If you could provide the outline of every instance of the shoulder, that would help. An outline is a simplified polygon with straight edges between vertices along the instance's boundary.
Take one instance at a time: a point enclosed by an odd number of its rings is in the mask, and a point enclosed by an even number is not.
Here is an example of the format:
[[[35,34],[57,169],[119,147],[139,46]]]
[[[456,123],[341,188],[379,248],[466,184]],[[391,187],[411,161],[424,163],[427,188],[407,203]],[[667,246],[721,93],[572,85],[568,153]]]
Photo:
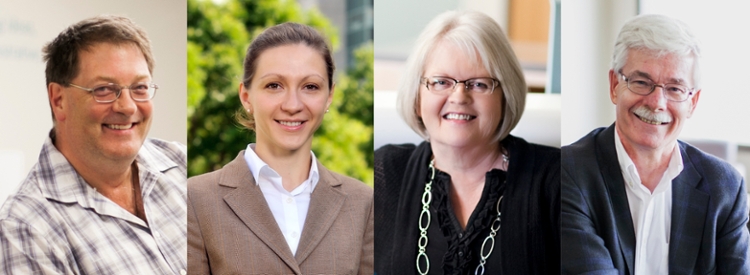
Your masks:
[[[597,161],[597,147],[608,144],[598,144],[610,140],[609,136],[611,133],[611,145],[613,151],[614,149],[614,125],[607,128],[604,127],[595,129],[577,141],[567,146],[562,146],[561,151],[561,167],[563,171],[569,171],[579,168],[584,168],[591,165]]]
[[[596,145],[596,140],[607,128],[601,128],[595,129],[577,141],[571,144],[566,146],[562,146],[561,150],[562,154],[563,162],[567,159],[590,155],[594,153]],[[614,139],[612,142],[614,143]]]
[[[340,174],[324,168],[324,171],[320,171],[323,173],[327,173],[336,181],[341,184],[340,187],[343,192],[348,196],[357,199],[362,199],[371,202],[373,195],[373,190],[371,187],[360,181],[351,177]]]
[[[188,178],[187,182],[188,190],[188,197],[192,200],[202,196],[210,195],[217,192],[225,168],[223,167],[217,170],[199,175]]]
[[[396,161],[401,160],[405,162],[408,158],[415,150],[417,146],[413,144],[387,144],[375,150],[375,161],[388,162]]]
[[[61,218],[61,214],[57,212],[57,203],[46,199],[39,189],[36,172],[32,171],[16,192],[8,197],[0,210],[0,233],[3,239],[14,238],[45,238],[45,239],[57,237],[62,233],[61,229],[65,227]]]
[[[144,143],[143,148],[153,153],[163,155],[176,162],[181,162],[185,163],[187,158],[187,149],[186,145],[175,141],[167,141],[156,138],[148,138]]]
[[[683,156],[683,161],[689,161],[692,165],[703,178],[712,181],[718,182],[723,184],[738,183],[743,180],[742,176],[739,173],[731,164],[719,158],[705,152],[685,142],[679,141],[679,145]]]
[[[422,142],[419,146],[412,144],[390,144],[382,146],[375,151],[374,158],[374,169],[376,182],[382,180],[393,181],[391,177],[403,175],[409,160],[413,157],[415,153],[429,151],[429,142]]]
[[[513,137],[517,141],[514,143],[519,143],[524,145],[521,154],[531,154],[534,158],[535,162],[540,163],[546,163],[559,166],[561,153],[561,149],[549,146],[527,142],[521,138]]]
[[[252,177],[250,170],[244,158],[245,151],[241,150],[234,159],[227,163],[222,167],[214,171],[190,177],[188,180],[188,188],[189,192],[196,191],[209,191],[216,188],[220,182],[225,182],[230,181],[248,176]]]

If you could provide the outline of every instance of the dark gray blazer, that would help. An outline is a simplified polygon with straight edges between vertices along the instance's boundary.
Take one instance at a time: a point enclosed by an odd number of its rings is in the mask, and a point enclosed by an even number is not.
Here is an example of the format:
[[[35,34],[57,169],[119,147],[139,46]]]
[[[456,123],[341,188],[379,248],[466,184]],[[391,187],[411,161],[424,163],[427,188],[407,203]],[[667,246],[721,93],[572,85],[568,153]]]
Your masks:
[[[561,220],[562,274],[633,274],[635,253],[635,234],[624,183],[615,149],[614,124],[609,127],[596,129],[575,143],[562,147],[562,191]],[[678,141],[684,164],[683,170],[673,181],[672,189],[673,193],[672,220],[669,247],[669,274],[750,274],[750,264],[748,257],[749,234],[746,225],[748,221],[748,208],[743,178],[729,164],[686,143]]]

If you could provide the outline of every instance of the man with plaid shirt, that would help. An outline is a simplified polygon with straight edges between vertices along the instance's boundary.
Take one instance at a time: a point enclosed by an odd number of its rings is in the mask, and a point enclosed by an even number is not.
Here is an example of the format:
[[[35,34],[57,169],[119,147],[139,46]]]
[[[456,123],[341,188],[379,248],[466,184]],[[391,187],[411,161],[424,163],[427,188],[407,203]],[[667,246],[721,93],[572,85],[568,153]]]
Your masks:
[[[152,118],[152,99],[159,87],[151,81],[154,62],[149,41],[144,30],[127,18],[115,16],[98,16],[80,22],[66,29],[43,49],[48,94],[54,125],[42,148],[39,159],[17,191],[9,197],[0,210],[0,273],[11,274],[184,274],[186,267],[186,149],[184,145],[147,138]]]

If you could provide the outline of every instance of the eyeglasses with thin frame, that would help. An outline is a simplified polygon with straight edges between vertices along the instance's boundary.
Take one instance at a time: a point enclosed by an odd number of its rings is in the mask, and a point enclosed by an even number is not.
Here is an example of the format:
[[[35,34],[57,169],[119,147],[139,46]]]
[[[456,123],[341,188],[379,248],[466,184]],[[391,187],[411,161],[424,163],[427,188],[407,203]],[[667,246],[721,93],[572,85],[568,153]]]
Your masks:
[[[439,76],[435,76],[431,77],[423,77],[421,83],[423,83],[428,90],[436,94],[440,94],[442,95],[451,93],[455,88],[458,83],[463,83],[466,90],[480,94],[490,94],[499,86],[500,82],[493,78],[482,77],[478,78],[473,78],[460,81],[449,77]]]
[[[654,91],[656,87],[660,87],[663,89],[665,98],[670,101],[677,102],[682,102],[687,100],[693,95],[694,89],[680,84],[656,84],[649,79],[641,76],[637,76],[629,78],[620,72],[620,76],[626,83],[627,88],[633,93],[644,96],[648,95]]]
[[[139,102],[145,102],[151,100],[155,95],[158,85],[153,83],[136,83],[129,86],[121,86],[117,84],[111,83],[96,86],[92,88],[87,88],[69,82],[70,86],[87,91],[94,97],[95,101],[102,103],[110,103],[116,101],[120,96],[123,89],[127,89],[130,91],[130,95],[133,100]]]

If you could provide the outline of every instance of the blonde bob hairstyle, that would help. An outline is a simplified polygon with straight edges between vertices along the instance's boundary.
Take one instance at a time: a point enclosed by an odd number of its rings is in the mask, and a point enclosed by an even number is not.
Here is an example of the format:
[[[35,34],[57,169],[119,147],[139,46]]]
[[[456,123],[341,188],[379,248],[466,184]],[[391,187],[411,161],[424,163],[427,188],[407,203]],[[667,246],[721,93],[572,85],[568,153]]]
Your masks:
[[[520,65],[501,27],[490,17],[480,12],[468,11],[449,11],[439,15],[430,22],[417,39],[414,50],[407,60],[404,78],[401,82],[398,91],[397,108],[399,113],[408,125],[425,140],[429,141],[429,135],[421,118],[416,114],[419,107],[419,91],[426,63],[436,45],[440,43],[452,43],[464,52],[468,56],[479,55],[482,64],[491,76],[499,81],[502,94],[502,106],[496,106],[502,109],[502,119],[497,127],[494,141],[498,142],[504,139],[518,123],[524,111],[527,88],[524,76]]]

